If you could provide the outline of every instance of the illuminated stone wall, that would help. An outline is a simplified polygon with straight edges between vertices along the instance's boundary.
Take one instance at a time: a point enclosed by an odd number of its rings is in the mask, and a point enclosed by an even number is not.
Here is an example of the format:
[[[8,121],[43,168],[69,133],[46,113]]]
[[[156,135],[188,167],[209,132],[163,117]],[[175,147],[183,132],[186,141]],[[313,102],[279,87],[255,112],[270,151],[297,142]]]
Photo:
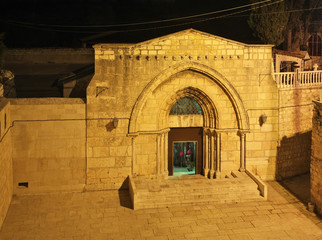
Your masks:
[[[311,175],[311,202],[315,205],[315,209],[321,216],[322,214],[322,174],[321,176],[322,168],[322,112],[322,102],[320,98],[320,102],[315,102],[314,114],[313,116],[312,139],[312,151],[310,171]]]
[[[313,105],[312,100],[317,100],[319,97],[319,87],[313,86],[309,88],[295,89],[283,89],[279,90],[279,144],[277,150],[278,155],[277,160],[277,170],[276,175],[277,179],[282,179],[306,173],[308,173],[310,168],[311,148],[311,144]]]
[[[10,102],[4,99],[0,99],[0,191],[1,195],[0,200],[0,230],[4,220],[11,201],[13,190],[12,152],[12,146],[10,124]]]
[[[201,103],[205,98],[204,107],[213,106],[216,117],[213,127],[205,126],[220,135],[221,169],[223,175],[240,168],[241,148],[241,133],[246,135],[246,144],[247,168],[267,179],[275,179],[276,151],[278,139],[278,98],[277,89],[272,76],[272,54],[270,45],[249,45],[233,41],[191,29],[137,44],[95,44],[95,74],[87,90],[87,164],[88,188],[119,188],[126,183],[126,176],[131,174],[138,175],[157,175],[159,170],[157,166],[164,157],[162,141],[167,137],[167,130],[170,126],[168,116],[171,107],[180,95],[191,94],[199,95]],[[261,126],[259,122],[259,116],[267,114],[267,121]],[[113,118],[119,118],[118,126],[113,128]]]
[[[13,188],[14,194],[20,194],[39,193],[57,191],[80,191],[84,188],[85,180],[85,146],[86,142],[85,113],[85,104],[82,99],[59,99],[52,98],[48,99],[11,99],[12,138],[13,142]],[[28,187],[24,186],[24,183],[28,183]]]

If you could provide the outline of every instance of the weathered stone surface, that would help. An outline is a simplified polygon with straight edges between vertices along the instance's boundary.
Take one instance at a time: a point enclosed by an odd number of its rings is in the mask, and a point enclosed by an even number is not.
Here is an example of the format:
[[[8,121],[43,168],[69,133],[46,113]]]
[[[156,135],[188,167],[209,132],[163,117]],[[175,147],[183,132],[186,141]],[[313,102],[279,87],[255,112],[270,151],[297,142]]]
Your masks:
[[[0,98],[0,190],[1,194],[0,201],[0,229],[5,218],[12,198],[13,190],[13,176],[12,155],[12,140],[11,136],[12,132],[10,128],[10,103],[6,100]]]
[[[272,54],[270,45],[248,45],[191,29],[137,44],[98,44],[94,46],[96,72],[87,90],[87,126],[88,156],[92,156],[94,148],[108,142],[109,151],[105,156],[96,157],[107,157],[113,152],[114,157],[132,157],[132,174],[144,175],[157,174],[159,164],[166,160],[163,154],[162,143],[167,140],[162,138],[162,131],[170,127],[186,127],[197,126],[214,128],[221,132],[220,149],[221,171],[228,173],[239,168],[241,163],[241,140],[238,130],[246,130],[245,145],[246,167],[265,179],[284,178],[308,171],[309,144],[308,135],[292,140],[296,134],[302,134],[310,130],[311,108],[310,101],[316,98],[317,88],[278,90],[272,76]],[[205,111],[202,122],[191,118],[187,119],[169,116],[169,110],[180,97],[191,96],[199,100],[201,105],[210,112]],[[111,124],[114,117],[119,118],[120,126],[114,129]],[[264,124],[260,124],[259,118],[266,114],[267,120]],[[292,139],[285,142],[285,136]],[[167,167],[165,162],[160,168]],[[208,108],[213,105],[213,112]]]
[[[322,101],[318,102],[315,102],[314,112],[312,124],[313,124],[312,129],[312,149],[310,169],[311,179],[311,201],[315,207],[315,210],[322,216],[322,175],[321,176],[322,168]]]
[[[16,99],[11,106],[10,112],[12,128],[12,144],[13,150],[12,160],[14,172],[13,175],[13,190],[15,194],[26,194],[44,192],[74,190],[80,191],[84,188],[85,180],[85,155],[86,149],[85,140],[86,136],[85,125],[85,105],[82,100],[78,99],[47,99],[41,99],[38,101],[35,99]],[[22,182],[28,182],[28,188],[17,186]]]

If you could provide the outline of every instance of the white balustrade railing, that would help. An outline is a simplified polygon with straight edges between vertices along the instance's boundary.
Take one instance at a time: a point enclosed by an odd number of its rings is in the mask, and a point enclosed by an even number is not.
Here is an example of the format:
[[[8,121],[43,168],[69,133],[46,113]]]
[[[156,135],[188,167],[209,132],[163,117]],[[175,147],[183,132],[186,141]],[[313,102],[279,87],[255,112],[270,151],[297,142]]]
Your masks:
[[[307,87],[319,85],[322,85],[322,71],[300,71],[296,72],[286,72],[274,73],[275,82],[276,82],[278,88],[290,88],[303,87]]]

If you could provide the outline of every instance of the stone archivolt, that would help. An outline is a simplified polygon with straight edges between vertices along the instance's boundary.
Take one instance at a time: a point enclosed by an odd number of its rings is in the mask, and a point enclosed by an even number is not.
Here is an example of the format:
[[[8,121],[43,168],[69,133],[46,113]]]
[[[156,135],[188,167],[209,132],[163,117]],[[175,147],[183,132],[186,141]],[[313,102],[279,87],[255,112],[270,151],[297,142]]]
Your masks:
[[[173,75],[186,71],[190,71],[199,73],[206,77],[216,85],[222,89],[230,100],[235,111],[236,117],[238,121],[238,129],[249,130],[249,120],[240,96],[228,80],[224,78],[221,74],[207,66],[198,63],[190,62],[186,62],[175,65],[161,73],[150,82],[143,90],[135,104],[131,115],[129,127],[129,133],[134,133],[138,131],[137,121],[142,111],[142,109],[148,99],[153,93],[170,79]],[[197,87],[195,88],[189,86],[185,89],[176,91],[173,97],[167,100],[165,106],[161,108],[160,119],[166,119],[173,104],[180,98],[186,96],[192,96],[204,109],[204,113],[207,113],[204,126],[220,128],[215,119],[218,114],[215,109],[216,109],[210,97],[203,93],[198,87],[198,84],[195,84]],[[162,129],[166,123],[159,123],[159,128]],[[209,106],[209,109],[208,109],[204,106]]]

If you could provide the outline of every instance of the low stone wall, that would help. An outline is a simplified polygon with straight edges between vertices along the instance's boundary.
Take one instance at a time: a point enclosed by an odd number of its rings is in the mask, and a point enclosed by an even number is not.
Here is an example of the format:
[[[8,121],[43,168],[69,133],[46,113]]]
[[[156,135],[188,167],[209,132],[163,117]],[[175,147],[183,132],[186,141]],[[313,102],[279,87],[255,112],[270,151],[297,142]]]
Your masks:
[[[13,189],[12,179],[13,181],[12,160],[12,148],[10,122],[10,102],[2,98],[0,101],[0,194],[0,230],[6,215],[11,201]]]
[[[322,103],[320,99],[320,102],[315,102],[314,115],[313,114],[312,141],[312,145],[311,166],[310,170],[311,176],[311,202],[315,205],[315,209],[318,214],[322,215],[322,174],[321,176],[322,170],[322,144],[321,146],[322,138]]]
[[[13,154],[13,167],[14,171],[13,178],[14,194],[27,194],[57,191],[82,191],[85,184],[85,168],[86,162],[85,153],[86,139],[85,116],[85,104],[82,99],[61,99],[51,98],[49,99],[15,99],[11,101],[12,128]]]

